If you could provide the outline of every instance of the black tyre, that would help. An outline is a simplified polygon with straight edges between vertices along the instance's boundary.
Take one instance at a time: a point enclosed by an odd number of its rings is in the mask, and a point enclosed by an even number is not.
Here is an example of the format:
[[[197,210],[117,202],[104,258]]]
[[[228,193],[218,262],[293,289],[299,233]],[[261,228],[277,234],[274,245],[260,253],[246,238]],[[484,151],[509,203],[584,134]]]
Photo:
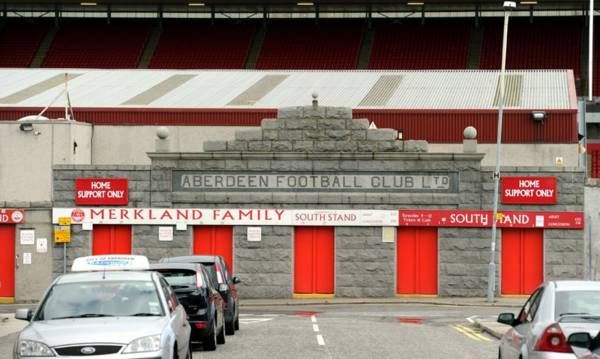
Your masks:
[[[223,326],[216,339],[218,344],[225,344],[226,340],[225,339],[225,326]]]
[[[235,333],[235,321],[233,317],[231,320],[227,321],[225,321],[225,331],[226,335],[234,335]]]
[[[216,350],[217,345],[216,326],[216,318],[212,321],[211,329],[202,340],[203,349],[206,351],[212,351]]]
[[[239,312],[235,319],[234,324],[234,328],[235,330],[239,330],[240,329],[239,324]]]

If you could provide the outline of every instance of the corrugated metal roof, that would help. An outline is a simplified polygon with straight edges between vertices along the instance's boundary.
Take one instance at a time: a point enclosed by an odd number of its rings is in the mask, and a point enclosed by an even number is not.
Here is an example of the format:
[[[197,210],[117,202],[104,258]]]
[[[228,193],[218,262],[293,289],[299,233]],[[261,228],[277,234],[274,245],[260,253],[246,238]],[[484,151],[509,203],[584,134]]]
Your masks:
[[[202,70],[192,71],[170,70],[10,69],[0,69],[0,107],[45,107],[63,90],[62,84],[27,96],[24,90],[65,73],[81,75],[69,81],[70,97],[74,107],[147,108],[276,108],[310,103],[312,93],[319,93],[319,104],[326,106],[341,106],[359,109],[425,109],[444,110],[495,109],[495,103],[499,71],[477,70],[442,71],[300,71]],[[507,84],[513,79],[519,79],[518,83],[508,86],[513,91],[508,93],[507,109],[572,109],[569,91],[575,87],[567,70],[507,70]],[[127,102],[146,93],[175,77],[187,80],[176,82],[166,91],[144,97],[145,101]],[[255,85],[265,78],[278,79],[258,94]],[[381,86],[390,79],[402,79],[390,85],[388,91],[381,91]],[[253,97],[250,101],[237,101],[248,96]],[[61,106],[59,99],[54,106]],[[2,103],[1,99],[13,99]]]

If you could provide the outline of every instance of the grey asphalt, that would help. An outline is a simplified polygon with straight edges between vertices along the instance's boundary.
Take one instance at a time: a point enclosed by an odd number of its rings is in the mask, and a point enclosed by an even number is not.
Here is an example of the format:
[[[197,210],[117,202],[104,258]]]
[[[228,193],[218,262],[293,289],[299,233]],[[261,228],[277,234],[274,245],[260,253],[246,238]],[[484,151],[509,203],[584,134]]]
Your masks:
[[[503,330],[492,331],[485,325],[493,326],[498,313],[507,311],[516,312],[525,299],[502,299],[494,303],[488,303],[482,298],[407,298],[373,299],[333,298],[329,299],[277,300],[242,300],[240,331],[233,336],[226,336],[227,344],[219,346],[216,352],[204,352],[200,343],[194,346],[193,358],[361,358],[368,357],[391,358],[415,358],[419,357],[436,358],[450,357],[467,358],[497,358],[497,340],[494,336]],[[21,305],[0,305],[0,320],[0,358],[9,358],[17,332],[25,322],[15,320],[12,314],[17,307],[35,307],[31,304]],[[481,332],[481,328],[487,329],[491,333]],[[321,335],[321,343],[316,335]],[[314,321],[310,316],[314,313]]]

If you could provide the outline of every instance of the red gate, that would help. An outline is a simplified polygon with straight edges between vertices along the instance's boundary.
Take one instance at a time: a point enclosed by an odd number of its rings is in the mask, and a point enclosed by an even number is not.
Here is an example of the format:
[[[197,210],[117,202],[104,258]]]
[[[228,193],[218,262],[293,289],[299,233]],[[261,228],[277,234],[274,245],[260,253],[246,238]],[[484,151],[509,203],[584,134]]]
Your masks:
[[[94,225],[93,232],[92,255],[119,254],[132,254],[131,231],[131,226],[127,225]]]
[[[0,303],[5,302],[12,302],[15,294],[15,226],[13,225],[4,224],[0,226]]]
[[[334,294],[334,227],[295,227],[294,252],[294,294]]]
[[[530,295],[543,281],[543,229],[512,229],[504,228],[502,231],[502,262],[501,266],[502,274],[502,285],[501,294],[506,295]]]
[[[438,251],[437,228],[405,227],[398,228],[397,243],[397,294],[404,295],[437,295],[438,291]]]
[[[233,244],[233,231],[231,226],[194,226],[194,240],[193,253],[196,255],[218,255],[224,258],[231,272],[234,272],[232,250]]]

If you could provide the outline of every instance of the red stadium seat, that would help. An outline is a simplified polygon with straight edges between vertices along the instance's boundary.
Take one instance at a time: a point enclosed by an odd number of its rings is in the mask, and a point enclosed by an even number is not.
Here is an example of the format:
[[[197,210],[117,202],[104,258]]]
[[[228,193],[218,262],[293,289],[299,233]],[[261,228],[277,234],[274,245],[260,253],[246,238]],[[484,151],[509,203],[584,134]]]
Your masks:
[[[406,20],[401,23],[375,23],[375,36],[369,65],[369,69],[465,69],[467,65],[467,60],[472,20],[436,20],[427,20],[426,24],[421,24],[420,20]]]
[[[506,65],[508,69],[572,69],[576,78],[580,78],[582,25],[583,19],[563,17],[557,18],[540,18],[536,17],[531,24],[528,18],[510,18]],[[480,69],[499,69],[501,65],[502,27],[502,19],[490,19],[484,22],[484,36],[481,54]]]
[[[155,51],[149,67],[167,69],[244,69],[248,54],[256,29],[254,24],[236,24],[232,22],[217,23],[213,25],[205,21],[194,21],[178,20],[165,22],[159,43]]]
[[[0,67],[29,67],[36,51],[45,34],[52,25],[50,21],[28,21],[16,19],[10,19],[0,32]]]
[[[61,25],[41,67],[60,68],[104,68],[108,69],[127,68],[136,68],[145,46],[151,27],[151,22],[140,22],[132,20],[120,21],[113,20],[112,24],[106,24],[106,20],[65,20]]]
[[[293,21],[279,21],[269,23],[265,40],[257,64],[257,69],[356,69],[363,35],[364,21],[345,21],[323,20],[316,26],[314,20],[309,21],[295,20]]]

